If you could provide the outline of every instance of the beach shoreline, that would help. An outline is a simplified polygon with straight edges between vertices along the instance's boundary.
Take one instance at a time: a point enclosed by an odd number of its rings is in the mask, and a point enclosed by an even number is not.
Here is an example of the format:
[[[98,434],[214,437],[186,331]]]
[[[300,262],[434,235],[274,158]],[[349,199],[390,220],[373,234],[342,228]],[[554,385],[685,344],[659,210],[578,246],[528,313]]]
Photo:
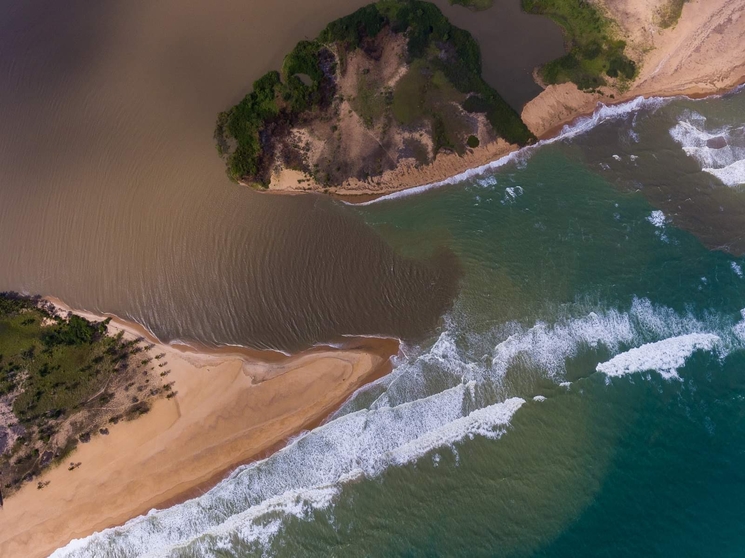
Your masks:
[[[641,61],[639,74],[624,92],[609,88],[593,93],[581,91],[572,82],[546,86],[540,94],[525,105],[520,116],[539,141],[556,137],[568,126],[594,114],[600,105],[610,106],[619,105],[637,99],[684,97],[697,99],[726,94],[745,84],[745,62],[741,58],[739,45],[745,36],[745,9],[734,0],[719,0],[687,2],[677,24],[667,29],[656,29],[653,22],[656,13],[654,7],[639,0],[621,0],[611,3],[606,0],[598,0],[620,26],[627,40],[640,52],[646,51]],[[367,203],[398,192],[415,189],[425,190],[434,185],[445,183],[472,169],[485,166],[501,159],[520,149],[517,145],[498,140],[473,150],[462,157],[452,153],[441,156],[428,165],[420,166],[404,164],[367,183],[358,181],[336,187],[319,186],[269,188],[266,192],[283,195],[307,192],[324,193],[350,204]],[[642,14],[652,38],[644,38],[641,44],[633,32],[641,23],[636,19],[630,18],[629,13]]]
[[[734,92],[745,85],[745,72],[733,85],[717,90],[693,89],[688,92],[675,92],[667,93],[630,95],[615,99],[601,98],[595,101],[592,106],[576,112],[554,124],[550,128],[543,130],[537,136],[539,142],[556,138],[568,127],[570,128],[582,119],[592,117],[598,109],[604,106],[609,107],[622,105],[638,99],[648,100],[653,98],[670,99],[679,97],[698,100],[723,96]],[[510,155],[523,149],[534,147],[535,143],[522,148],[514,146],[493,159],[489,159],[478,165],[470,166],[455,174],[443,173],[440,179],[415,185],[387,189],[379,192],[366,191],[358,193],[350,193],[346,191],[342,193],[331,192],[327,195],[351,205],[364,205],[395,193],[418,189],[424,191],[434,186],[447,183],[461,174],[498,161]],[[269,190],[267,193],[278,195],[289,195],[315,192]]]
[[[71,541],[107,528],[118,526],[155,508],[167,507],[187,500],[211,488],[239,466],[267,457],[300,433],[323,423],[356,390],[391,371],[391,357],[398,353],[399,341],[380,338],[346,339],[341,348],[319,346],[289,357],[277,352],[228,347],[213,349],[159,342],[141,325],[116,317],[75,310],[77,314],[94,321],[110,317],[109,333],[124,332],[125,337],[146,337],[164,357],[170,371],[166,379],[173,382],[174,398],[156,400],[150,412],[135,420],[110,426],[108,435],[95,435],[88,444],[80,444],[69,460],[83,464],[71,472],[63,465],[45,471],[38,480],[50,483],[41,491],[29,482],[6,501],[0,513],[3,528],[0,534],[0,556],[43,557]],[[61,312],[71,311],[59,300],[47,297]]]

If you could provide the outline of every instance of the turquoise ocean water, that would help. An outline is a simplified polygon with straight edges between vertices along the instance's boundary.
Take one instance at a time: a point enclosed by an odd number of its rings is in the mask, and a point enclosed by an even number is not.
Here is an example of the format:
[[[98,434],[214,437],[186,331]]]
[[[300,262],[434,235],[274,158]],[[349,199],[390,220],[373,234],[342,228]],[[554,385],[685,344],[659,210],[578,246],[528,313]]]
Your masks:
[[[302,435],[269,459],[242,468],[204,496],[68,545],[54,556],[411,556],[539,556],[543,557],[740,556],[745,552],[745,262],[745,192],[745,92],[716,99],[637,102],[600,112],[553,142],[530,149],[490,169],[426,191],[349,208],[403,255],[424,258],[446,245],[458,256],[464,272],[457,299],[432,338],[405,345],[392,373],[354,395],[325,425]]]

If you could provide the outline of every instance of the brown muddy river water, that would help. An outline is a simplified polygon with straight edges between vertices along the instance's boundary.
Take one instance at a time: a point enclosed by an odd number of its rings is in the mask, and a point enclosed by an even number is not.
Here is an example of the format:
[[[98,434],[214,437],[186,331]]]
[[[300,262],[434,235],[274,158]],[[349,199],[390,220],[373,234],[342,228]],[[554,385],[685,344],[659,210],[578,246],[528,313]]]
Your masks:
[[[255,78],[280,65],[283,56],[299,39],[315,36],[326,23],[363,5],[365,0],[183,1],[2,2],[0,9],[0,260],[0,289],[58,296],[74,307],[118,314],[139,321],[163,338],[292,350],[347,334],[387,334],[413,339],[433,329],[458,290],[458,264],[446,248],[426,261],[400,257],[351,210],[321,196],[284,197],[258,194],[228,182],[211,138],[216,114],[242,98]],[[458,26],[471,28],[483,46],[485,76],[515,105],[538,92],[529,77],[532,66],[561,52],[561,37],[553,23],[518,12],[518,1],[499,0],[486,16],[438,2]],[[545,39],[542,49],[525,46],[533,35]]]

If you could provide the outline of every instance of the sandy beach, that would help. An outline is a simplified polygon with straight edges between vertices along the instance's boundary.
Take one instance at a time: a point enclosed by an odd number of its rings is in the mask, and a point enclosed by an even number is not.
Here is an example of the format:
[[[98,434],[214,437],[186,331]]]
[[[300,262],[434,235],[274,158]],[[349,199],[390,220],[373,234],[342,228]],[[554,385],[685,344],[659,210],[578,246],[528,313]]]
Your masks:
[[[536,136],[543,138],[553,135],[562,126],[594,111],[598,103],[616,104],[638,97],[685,95],[699,97],[727,92],[745,82],[745,4],[738,0],[696,0],[686,3],[678,23],[669,29],[660,29],[655,24],[659,2],[648,2],[644,0],[596,0],[618,24],[631,49],[638,52],[639,75],[627,91],[621,93],[607,89],[602,94],[582,92],[572,83],[549,86],[523,108],[522,119]]]
[[[319,424],[359,387],[390,371],[390,357],[398,352],[398,341],[382,339],[351,340],[345,349],[316,348],[291,357],[269,352],[245,351],[229,348],[212,351],[156,343],[155,350],[165,353],[177,396],[156,401],[149,413],[136,420],[111,426],[109,436],[95,436],[88,444],[81,444],[69,459],[82,465],[71,472],[63,465],[47,471],[39,480],[50,483],[40,491],[35,483],[28,483],[0,509],[0,556],[43,557],[70,541],[125,522],[154,508],[170,506],[209,489],[237,466],[268,455],[295,434]],[[138,325],[114,318],[109,326],[112,333],[124,331],[126,336],[140,336],[148,333]],[[91,320],[103,317],[84,312],[75,312]]]

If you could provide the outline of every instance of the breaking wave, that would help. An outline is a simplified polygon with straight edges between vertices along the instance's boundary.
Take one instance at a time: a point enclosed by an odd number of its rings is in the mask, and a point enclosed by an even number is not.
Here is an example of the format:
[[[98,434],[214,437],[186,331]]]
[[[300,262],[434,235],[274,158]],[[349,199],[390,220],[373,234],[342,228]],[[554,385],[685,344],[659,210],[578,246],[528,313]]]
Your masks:
[[[294,439],[290,444],[267,459],[240,468],[205,495],[164,510],[154,510],[125,524],[70,543],[53,554],[54,558],[111,555],[124,557],[185,555],[208,556],[254,545],[264,549],[281,531],[288,517],[312,519],[313,511],[332,507],[344,485],[352,480],[377,477],[388,468],[409,464],[432,452],[477,436],[496,440],[509,430],[511,419],[523,406],[542,405],[546,378],[565,386],[567,365],[572,358],[585,354],[596,361],[584,371],[587,376],[597,371],[611,377],[655,370],[664,378],[671,379],[695,351],[710,351],[722,358],[745,343],[745,309],[741,319],[712,315],[699,317],[654,304],[647,299],[635,298],[627,309],[588,307],[582,304],[568,305],[549,321],[537,321],[528,326],[513,321],[476,336],[469,327],[459,327],[454,317],[433,345],[423,348],[407,347],[391,374],[358,391],[327,423]]]
[[[677,372],[694,352],[699,350],[710,351],[721,341],[717,335],[709,333],[692,333],[646,344],[615,356],[611,360],[597,365],[596,370],[610,376],[622,376],[627,374],[655,370],[665,379],[678,378]]]
[[[85,539],[75,541],[54,553],[54,557],[104,555],[116,547],[117,556],[164,556],[176,549],[188,548],[197,555],[213,553],[215,548],[225,548],[237,541],[267,544],[280,527],[281,516],[305,517],[310,510],[328,507],[344,483],[357,478],[376,476],[388,467],[410,463],[434,449],[454,444],[465,438],[477,435],[495,439],[503,434],[512,416],[525,402],[518,397],[477,409],[473,399],[474,383],[463,383],[425,398],[394,407],[358,411],[341,417],[308,433],[267,459],[238,469],[228,478],[203,496],[162,511],[153,511],[118,528],[108,529]],[[256,521],[270,516],[268,523]]]
[[[707,119],[703,116],[695,112],[689,112],[683,116],[677,125],[670,129],[670,135],[683,149],[687,155],[695,159],[701,167],[701,170],[715,176],[725,184],[734,187],[745,183],[745,126],[726,126],[708,131],[706,127]]]

